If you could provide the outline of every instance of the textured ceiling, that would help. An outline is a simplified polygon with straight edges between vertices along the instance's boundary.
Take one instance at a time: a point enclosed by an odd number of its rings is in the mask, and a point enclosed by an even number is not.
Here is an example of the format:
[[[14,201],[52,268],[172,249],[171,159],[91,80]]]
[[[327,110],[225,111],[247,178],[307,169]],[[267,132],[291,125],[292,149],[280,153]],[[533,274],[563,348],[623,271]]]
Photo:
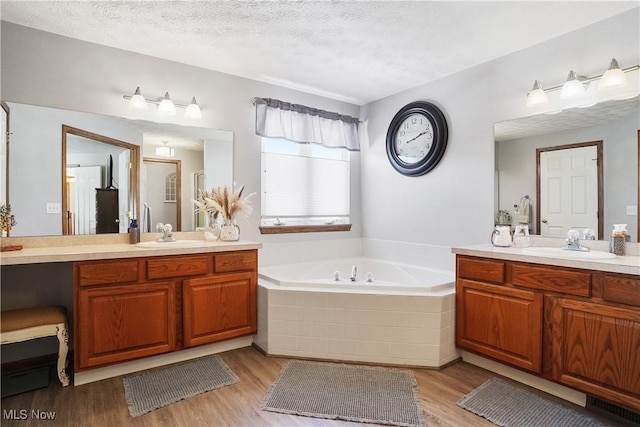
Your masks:
[[[638,96],[628,99],[603,102],[587,108],[578,108],[566,109],[554,114],[538,114],[506,121],[498,122],[494,125],[495,141],[501,141],[511,140],[530,136],[599,125],[625,117],[633,113],[640,118],[640,102]]]
[[[292,88],[360,105],[394,94],[558,36],[638,6],[638,1],[511,1],[507,2],[461,1],[111,1],[41,1],[35,2],[2,0],[0,4],[2,20],[74,38]]]

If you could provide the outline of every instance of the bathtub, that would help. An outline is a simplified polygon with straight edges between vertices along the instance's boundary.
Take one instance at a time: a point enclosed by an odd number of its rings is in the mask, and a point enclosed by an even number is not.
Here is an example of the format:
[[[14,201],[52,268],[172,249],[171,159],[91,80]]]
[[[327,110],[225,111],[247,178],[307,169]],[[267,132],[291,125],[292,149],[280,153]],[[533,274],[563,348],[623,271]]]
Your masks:
[[[424,367],[441,367],[458,358],[459,354],[455,347],[454,331],[455,319],[455,298],[454,273],[371,258],[358,257],[351,258],[259,267],[258,300],[258,332],[253,342],[269,355]],[[353,265],[357,268],[356,281],[350,280]]]
[[[382,294],[429,294],[450,293],[454,288],[454,275],[450,272],[362,257],[354,258],[268,266],[259,268],[259,277],[270,283],[281,287],[336,291],[341,292],[378,292]],[[351,273],[354,266],[357,270],[356,281],[351,281]]]

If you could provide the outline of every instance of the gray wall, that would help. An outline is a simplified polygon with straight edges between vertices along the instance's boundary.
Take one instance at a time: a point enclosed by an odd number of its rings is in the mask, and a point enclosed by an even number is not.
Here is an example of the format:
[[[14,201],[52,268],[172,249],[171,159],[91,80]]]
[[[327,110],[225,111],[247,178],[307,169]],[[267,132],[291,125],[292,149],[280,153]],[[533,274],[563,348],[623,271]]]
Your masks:
[[[175,103],[186,103],[195,95],[204,112],[202,120],[195,122],[178,114],[166,122],[227,130],[234,132],[234,178],[237,185],[245,185],[248,192],[260,192],[260,139],[255,133],[255,114],[252,97],[271,97],[357,117],[359,113],[358,106],[265,83],[85,42],[2,22],[1,35],[1,91],[3,100],[116,116],[134,118],[122,96],[133,92],[138,85],[147,97],[160,96],[168,90]],[[241,224],[243,239],[266,242],[281,242],[303,240],[355,238],[361,235],[360,179],[359,154],[354,154],[351,184],[352,199],[351,215],[354,226],[350,232],[341,233],[299,234],[261,236],[258,231],[260,206],[260,197],[253,198],[254,211],[249,224]],[[158,120],[152,110],[146,115],[134,117],[149,120]]]
[[[361,113],[364,146],[362,152],[362,194],[363,218],[363,237],[448,246],[488,243],[489,234],[493,226],[494,208],[494,122],[529,115],[525,104],[526,95],[535,79],[541,80],[548,87],[563,83],[569,70],[574,69],[587,76],[602,74],[613,56],[625,67],[640,63],[640,28],[638,8],[599,23],[518,52],[372,103],[363,107]],[[388,164],[385,149],[385,139],[388,126],[395,113],[404,105],[417,100],[428,100],[441,107],[448,121],[449,139],[447,150],[440,164],[427,175],[411,178],[400,175]],[[637,159],[637,150],[628,152],[628,157]]]

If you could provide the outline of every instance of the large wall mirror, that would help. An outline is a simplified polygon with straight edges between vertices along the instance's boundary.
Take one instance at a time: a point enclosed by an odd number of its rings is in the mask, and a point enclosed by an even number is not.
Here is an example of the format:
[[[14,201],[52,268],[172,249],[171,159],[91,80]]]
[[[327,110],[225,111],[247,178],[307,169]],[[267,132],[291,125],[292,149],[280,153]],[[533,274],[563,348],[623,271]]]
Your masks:
[[[636,212],[639,206],[640,118],[640,103],[638,97],[630,99],[604,102],[587,108],[568,109],[555,114],[541,114],[496,123],[494,127],[496,146],[495,212],[506,211],[510,213],[513,221],[518,222],[518,212],[526,203],[530,205],[529,225],[531,233],[548,237],[565,237],[565,233],[548,226],[547,206],[563,207],[566,218],[566,228],[575,228],[582,232],[584,228],[592,228],[599,239],[607,239],[615,223],[626,223],[632,242],[638,242],[638,217]],[[545,188],[545,180],[541,181],[540,153],[565,153],[569,169],[583,168],[572,177],[570,171],[566,186],[558,184],[555,188]],[[593,155],[574,155],[584,147],[601,145],[599,151],[595,149]],[[596,222],[586,222],[585,215],[586,211],[595,212]],[[563,163],[555,158],[550,163],[544,159],[543,164],[555,167]],[[590,178],[582,170],[591,172]],[[541,214],[541,205],[545,210]]]
[[[2,191],[7,195],[18,224],[11,231],[11,237],[74,234],[99,234],[103,232],[97,225],[98,210],[102,202],[95,201],[103,191],[117,208],[117,225],[106,232],[126,232],[130,216],[137,218],[145,225],[143,231],[154,231],[157,223],[171,223],[176,231],[194,231],[205,224],[199,224],[192,199],[196,198],[198,189],[233,184],[233,133],[228,131],[145,121],[6,102],[10,112],[8,125],[11,133],[11,149],[7,156],[8,177]],[[172,169],[158,173],[146,167],[151,164],[171,165]]]

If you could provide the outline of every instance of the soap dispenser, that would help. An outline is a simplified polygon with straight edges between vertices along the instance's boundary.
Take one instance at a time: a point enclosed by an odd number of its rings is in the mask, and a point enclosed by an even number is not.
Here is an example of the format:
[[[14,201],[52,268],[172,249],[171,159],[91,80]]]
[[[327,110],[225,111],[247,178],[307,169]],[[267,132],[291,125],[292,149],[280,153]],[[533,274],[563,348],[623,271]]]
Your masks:
[[[629,235],[626,229],[627,224],[614,224],[614,228],[612,232],[610,243],[610,252],[616,255],[625,255],[625,242]]]
[[[131,244],[135,244],[139,242],[140,242],[140,231],[138,225],[137,219],[131,219],[130,224],[130,226],[128,230],[129,236],[129,243]]]

